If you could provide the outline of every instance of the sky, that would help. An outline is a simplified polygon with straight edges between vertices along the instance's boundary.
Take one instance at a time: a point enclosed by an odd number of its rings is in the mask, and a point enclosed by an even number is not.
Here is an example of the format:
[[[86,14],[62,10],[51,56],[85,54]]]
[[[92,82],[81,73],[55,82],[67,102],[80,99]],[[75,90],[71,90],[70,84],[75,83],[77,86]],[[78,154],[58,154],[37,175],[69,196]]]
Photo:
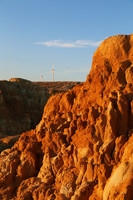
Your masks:
[[[55,72],[54,77],[54,81],[85,81],[88,74],[91,68],[92,58],[95,51],[103,40],[113,35],[122,34],[133,34],[133,0],[57,0],[0,0],[0,80],[8,80],[15,77],[27,79],[33,81],[41,81],[41,76],[43,77],[43,81],[52,81],[52,65],[54,65]]]

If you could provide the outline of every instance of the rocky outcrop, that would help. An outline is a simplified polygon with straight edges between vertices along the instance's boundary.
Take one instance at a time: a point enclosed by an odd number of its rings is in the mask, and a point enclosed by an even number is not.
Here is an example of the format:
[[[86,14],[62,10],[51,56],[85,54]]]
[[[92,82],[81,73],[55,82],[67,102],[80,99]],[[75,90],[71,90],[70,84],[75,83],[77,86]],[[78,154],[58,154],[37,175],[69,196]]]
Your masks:
[[[0,152],[6,149],[11,148],[18,139],[19,139],[20,135],[11,136],[3,135],[5,134],[0,134]]]
[[[101,200],[129,200],[133,199],[133,146],[133,95],[132,74],[133,52],[133,35],[118,35],[106,39],[100,46],[94,54],[91,72],[88,76],[86,82],[78,85],[74,88],[65,93],[58,94],[50,97],[45,107],[42,119],[36,129],[22,134],[19,139],[12,148],[2,152],[0,156],[0,199],[39,200],[45,199],[50,200],[92,200],[96,199]]]

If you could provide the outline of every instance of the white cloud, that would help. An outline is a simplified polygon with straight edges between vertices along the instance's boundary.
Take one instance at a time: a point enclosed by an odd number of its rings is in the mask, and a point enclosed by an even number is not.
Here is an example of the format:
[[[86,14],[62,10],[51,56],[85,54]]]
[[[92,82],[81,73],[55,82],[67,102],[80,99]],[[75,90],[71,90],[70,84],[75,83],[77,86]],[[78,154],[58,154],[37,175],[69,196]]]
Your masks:
[[[77,40],[73,42],[65,42],[61,40],[52,40],[48,41],[42,42],[37,42],[33,44],[48,46],[46,47],[54,47],[69,48],[84,48],[90,46],[94,47],[98,47],[101,43],[103,41],[96,42],[85,40]]]

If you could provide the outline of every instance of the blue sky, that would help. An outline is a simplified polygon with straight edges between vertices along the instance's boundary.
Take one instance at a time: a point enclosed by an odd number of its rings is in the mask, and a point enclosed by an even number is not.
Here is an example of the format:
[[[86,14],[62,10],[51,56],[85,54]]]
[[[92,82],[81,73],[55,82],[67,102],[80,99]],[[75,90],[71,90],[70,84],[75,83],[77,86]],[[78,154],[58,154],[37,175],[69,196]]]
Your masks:
[[[91,67],[92,57],[100,42],[110,36],[120,34],[133,34],[133,0],[79,0],[0,0],[0,80],[7,80],[13,77],[18,77],[27,79],[33,81],[40,81],[41,74],[43,76],[43,80],[51,82],[52,76],[51,72],[53,62],[55,66],[55,81],[85,81]]]

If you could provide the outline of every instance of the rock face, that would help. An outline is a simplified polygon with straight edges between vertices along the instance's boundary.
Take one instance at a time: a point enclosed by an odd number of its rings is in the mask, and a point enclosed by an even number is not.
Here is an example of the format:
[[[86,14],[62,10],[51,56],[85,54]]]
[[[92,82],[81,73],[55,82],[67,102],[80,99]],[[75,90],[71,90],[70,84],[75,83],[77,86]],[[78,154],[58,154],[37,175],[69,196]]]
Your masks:
[[[25,131],[27,131],[33,128],[38,124],[41,119],[43,112],[44,105],[45,105],[49,97],[49,93],[47,89],[46,88],[42,88],[37,85],[36,85],[29,81],[23,79],[19,79],[15,78],[16,79],[11,79],[8,81],[0,81],[0,132],[3,134],[8,135],[12,135],[19,134]]]
[[[45,107],[42,119],[36,129],[22,134],[19,139],[12,148],[2,152],[0,156],[0,199],[38,200],[93,200],[132,200],[133,198],[133,78],[132,74],[133,58],[133,35],[118,35],[106,39],[100,46],[94,54],[91,72],[88,76],[86,82],[78,85],[70,91],[56,95],[50,97]]]

